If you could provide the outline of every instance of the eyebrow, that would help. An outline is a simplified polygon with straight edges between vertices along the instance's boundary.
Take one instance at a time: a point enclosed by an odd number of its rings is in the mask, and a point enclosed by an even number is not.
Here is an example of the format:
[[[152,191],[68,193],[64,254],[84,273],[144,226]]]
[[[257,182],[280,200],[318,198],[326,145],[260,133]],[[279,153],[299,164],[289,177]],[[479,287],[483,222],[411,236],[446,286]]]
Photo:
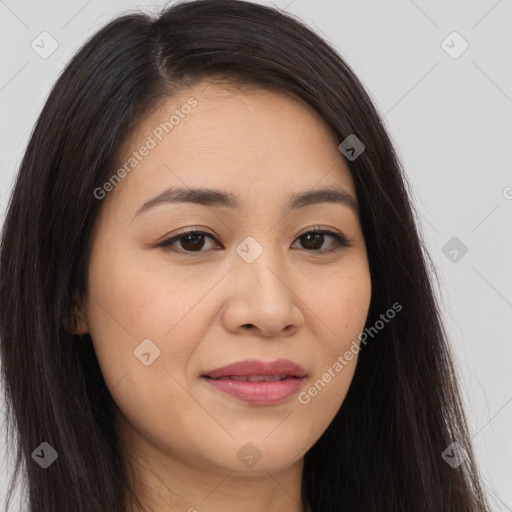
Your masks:
[[[134,217],[158,205],[168,203],[188,203],[197,204],[209,207],[222,207],[240,210],[244,207],[244,203],[235,195],[231,193],[209,188],[183,187],[173,187],[164,191],[155,197],[143,204],[137,211]],[[357,216],[359,213],[359,207],[355,198],[348,192],[342,188],[335,186],[331,186],[326,188],[316,189],[298,193],[291,195],[285,208],[292,210],[313,206],[322,203],[335,203],[350,208]]]

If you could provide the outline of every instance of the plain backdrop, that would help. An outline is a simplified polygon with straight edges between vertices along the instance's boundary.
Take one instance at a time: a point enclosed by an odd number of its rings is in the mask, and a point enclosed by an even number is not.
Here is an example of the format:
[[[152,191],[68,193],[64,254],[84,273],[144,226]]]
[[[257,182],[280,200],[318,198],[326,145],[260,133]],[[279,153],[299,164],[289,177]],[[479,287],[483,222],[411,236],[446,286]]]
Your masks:
[[[455,352],[476,452],[495,511],[512,510],[512,271],[512,58],[512,2],[508,0],[386,0],[285,0],[265,3],[289,10],[330,41],[362,80],[382,115],[398,150],[411,186],[414,204],[421,222],[422,233],[440,278],[438,291],[446,324]],[[80,45],[111,18],[123,12],[137,10],[156,12],[165,3],[118,0],[44,0],[0,0],[0,107],[0,225],[3,220],[13,180],[33,126],[54,81]],[[0,443],[0,506],[2,505],[12,461],[7,460],[2,428]],[[44,31],[59,45],[46,59],[31,48]]]

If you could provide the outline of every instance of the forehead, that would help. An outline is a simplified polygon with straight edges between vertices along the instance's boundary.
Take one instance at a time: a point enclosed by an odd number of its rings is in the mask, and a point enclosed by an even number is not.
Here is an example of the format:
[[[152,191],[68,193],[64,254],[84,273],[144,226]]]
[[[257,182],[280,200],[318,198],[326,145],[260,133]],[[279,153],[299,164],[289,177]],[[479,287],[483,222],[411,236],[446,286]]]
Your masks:
[[[294,192],[321,186],[325,187],[339,185],[355,196],[355,192],[350,172],[339,150],[334,132],[311,106],[292,94],[262,89],[240,90],[234,87],[201,82],[165,100],[139,123],[123,146],[117,165],[130,169],[111,195],[122,196],[133,211],[150,198],[172,186],[221,188],[245,199],[258,197],[263,201],[284,201],[283,193],[287,190]],[[145,146],[151,149],[141,151]]]

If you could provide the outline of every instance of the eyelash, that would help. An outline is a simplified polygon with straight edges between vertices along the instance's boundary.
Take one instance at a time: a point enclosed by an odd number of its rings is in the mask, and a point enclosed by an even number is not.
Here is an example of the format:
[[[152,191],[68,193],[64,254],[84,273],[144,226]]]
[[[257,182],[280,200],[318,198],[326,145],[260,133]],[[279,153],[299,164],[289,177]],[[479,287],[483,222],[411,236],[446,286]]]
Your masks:
[[[335,248],[331,249],[317,250],[311,250],[303,249],[307,252],[319,254],[323,255],[335,252],[343,248],[349,247],[353,245],[352,240],[347,239],[346,237],[338,233],[329,230],[319,229],[313,229],[303,233],[296,239],[299,239],[304,236],[311,233],[331,236],[335,241]],[[217,243],[217,241],[213,236],[208,233],[194,229],[190,229],[188,230],[184,230],[179,234],[172,237],[161,242],[158,246],[163,248],[167,251],[189,254],[201,253],[208,252],[203,250],[195,251],[188,251],[184,249],[177,249],[172,247],[173,244],[191,233],[201,235],[205,235],[213,240]]]

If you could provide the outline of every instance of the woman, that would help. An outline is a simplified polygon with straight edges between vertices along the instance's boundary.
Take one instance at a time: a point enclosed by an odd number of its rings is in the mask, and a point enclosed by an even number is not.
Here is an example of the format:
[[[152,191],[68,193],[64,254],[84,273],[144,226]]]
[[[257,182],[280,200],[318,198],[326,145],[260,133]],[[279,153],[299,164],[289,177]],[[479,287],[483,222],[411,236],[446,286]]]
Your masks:
[[[401,167],[384,127],[363,86],[339,55],[301,22],[270,7],[234,0],[203,0],[174,4],[156,19],[137,13],[114,19],[88,41],[68,65],[52,90],[34,130],[19,172],[3,230],[0,270],[0,319],[3,372],[11,437],[17,436],[17,473],[24,463],[31,511],[223,511],[227,510],[476,512],[488,509],[474,461],[446,339]]]

